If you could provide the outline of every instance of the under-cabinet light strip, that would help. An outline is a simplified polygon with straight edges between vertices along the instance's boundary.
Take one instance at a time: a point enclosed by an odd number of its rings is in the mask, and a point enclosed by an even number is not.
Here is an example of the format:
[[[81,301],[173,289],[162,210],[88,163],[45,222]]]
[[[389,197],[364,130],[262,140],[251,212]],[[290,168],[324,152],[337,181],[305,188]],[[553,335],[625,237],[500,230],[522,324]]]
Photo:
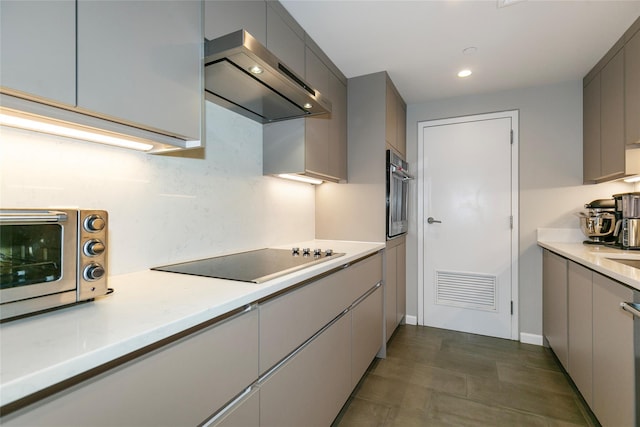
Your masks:
[[[318,185],[323,183],[323,181],[319,179],[309,177],[295,174],[279,174],[278,177],[282,178],[301,182]]]
[[[148,151],[154,148],[152,144],[132,140],[114,136],[108,133],[96,129],[70,123],[43,118],[6,109],[0,110],[0,125],[33,131],[76,139],[133,149],[141,151]]]

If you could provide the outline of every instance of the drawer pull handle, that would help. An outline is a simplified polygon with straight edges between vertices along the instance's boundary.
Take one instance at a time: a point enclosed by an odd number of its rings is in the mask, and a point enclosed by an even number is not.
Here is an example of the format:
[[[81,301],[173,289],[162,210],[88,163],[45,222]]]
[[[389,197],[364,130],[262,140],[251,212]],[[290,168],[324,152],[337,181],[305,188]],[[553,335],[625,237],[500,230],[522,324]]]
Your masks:
[[[636,317],[640,318],[640,304],[631,302],[620,302],[620,307],[624,310],[632,314]]]

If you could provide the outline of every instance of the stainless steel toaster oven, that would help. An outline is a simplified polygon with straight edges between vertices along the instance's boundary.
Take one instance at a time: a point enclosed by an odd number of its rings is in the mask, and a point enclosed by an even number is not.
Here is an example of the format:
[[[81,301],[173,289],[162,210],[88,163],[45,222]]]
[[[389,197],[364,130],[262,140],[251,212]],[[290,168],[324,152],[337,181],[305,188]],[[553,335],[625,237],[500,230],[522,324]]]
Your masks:
[[[107,293],[107,250],[108,214],[105,210],[50,209],[0,209],[0,320],[5,320],[61,306],[92,299]]]

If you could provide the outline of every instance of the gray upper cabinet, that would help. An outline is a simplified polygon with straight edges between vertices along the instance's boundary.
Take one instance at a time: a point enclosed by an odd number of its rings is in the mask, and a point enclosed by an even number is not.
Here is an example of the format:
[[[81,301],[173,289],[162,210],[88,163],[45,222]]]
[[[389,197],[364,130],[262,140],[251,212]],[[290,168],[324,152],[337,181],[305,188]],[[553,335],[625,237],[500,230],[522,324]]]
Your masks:
[[[331,115],[323,115],[316,117],[305,118],[305,140],[306,144],[305,157],[305,169],[310,172],[318,174],[329,174],[329,124],[331,120]],[[305,62],[306,66],[306,79],[308,83],[322,94],[329,97],[329,81],[330,71],[314,53],[308,48],[306,48]]]
[[[204,10],[205,22],[205,38],[211,40],[241,29],[246,30],[263,45],[267,44],[266,36],[267,32],[266,27],[267,24],[266,13],[267,6],[264,0],[229,1],[211,0],[205,0]]]
[[[583,183],[597,183],[619,179],[627,176],[640,174],[640,110],[640,35],[640,19],[638,19],[614,45],[583,79]]]
[[[78,51],[77,56],[78,82],[78,107],[100,114],[103,118],[113,118],[117,121],[190,140],[200,140],[203,99],[202,76],[203,35],[202,22],[202,4],[198,1],[152,1],[121,2],[78,0]]]
[[[626,144],[640,144],[640,31],[638,31],[625,46],[624,50],[625,62],[625,134]]]
[[[76,14],[76,4],[74,0],[58,1],[9,1],[3,0],[0,4],[0,81],[3,91],[12,90],[19,91],[23,95],[46,99],[51,102],[74,106],[76,99],[76,32],[75,28]]]
[[[329,157],[328,170],[329,175],[337,177],[338,179],[346,181],[348,177],[347,172],[347,86],[335,74],[329,73],[329,91],[328,96],[332,103],[332,108],[331,119],[329,122],[329,128],[328,153]]]
[[[334,182],[342,182],[347,180],[347,92],[346,79],[333,63],[278,2],[267,1],[267,47],[297,74],[332,103],[332,110],[331,114],[266,124],[264,128],[264,174],[271,175],[286,173],[294,173]]]
[[[601,135],[600,139],[601,145],[601,176],[604,177],[625,174],[625,166],[624,117],[624,61],[623,50],[620,50],[601,72],[601,90],[600,99],[601,111],[600,115],[601,123]]]
[[[396,150],[402,157],[406,157],[406,106],[402,98],[395,87],[389,76],[387,74],[386,99],[385,107],[386,111],[386,122],[385,137],[387,146]]]
[[[290,69],[301,77],[305,77],[305,52],[304,31],[278,2],[270,1],[267,4],[267,40],[266,47]]]
[[[583,178],[584,182],[594,182],[601,176],[600,133],[600,75],[596,75],[584,88],[583,93]]]

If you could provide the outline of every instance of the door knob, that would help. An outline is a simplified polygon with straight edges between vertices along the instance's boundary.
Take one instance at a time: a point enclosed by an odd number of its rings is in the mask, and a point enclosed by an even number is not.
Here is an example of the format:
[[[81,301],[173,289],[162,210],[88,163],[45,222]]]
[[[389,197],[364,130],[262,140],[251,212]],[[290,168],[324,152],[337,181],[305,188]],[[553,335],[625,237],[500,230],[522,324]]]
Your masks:
[[[432,217],[428,217],[427,220],[428,224],[438,223],[442,223],[442,221],[438,220],[436,220]]]

